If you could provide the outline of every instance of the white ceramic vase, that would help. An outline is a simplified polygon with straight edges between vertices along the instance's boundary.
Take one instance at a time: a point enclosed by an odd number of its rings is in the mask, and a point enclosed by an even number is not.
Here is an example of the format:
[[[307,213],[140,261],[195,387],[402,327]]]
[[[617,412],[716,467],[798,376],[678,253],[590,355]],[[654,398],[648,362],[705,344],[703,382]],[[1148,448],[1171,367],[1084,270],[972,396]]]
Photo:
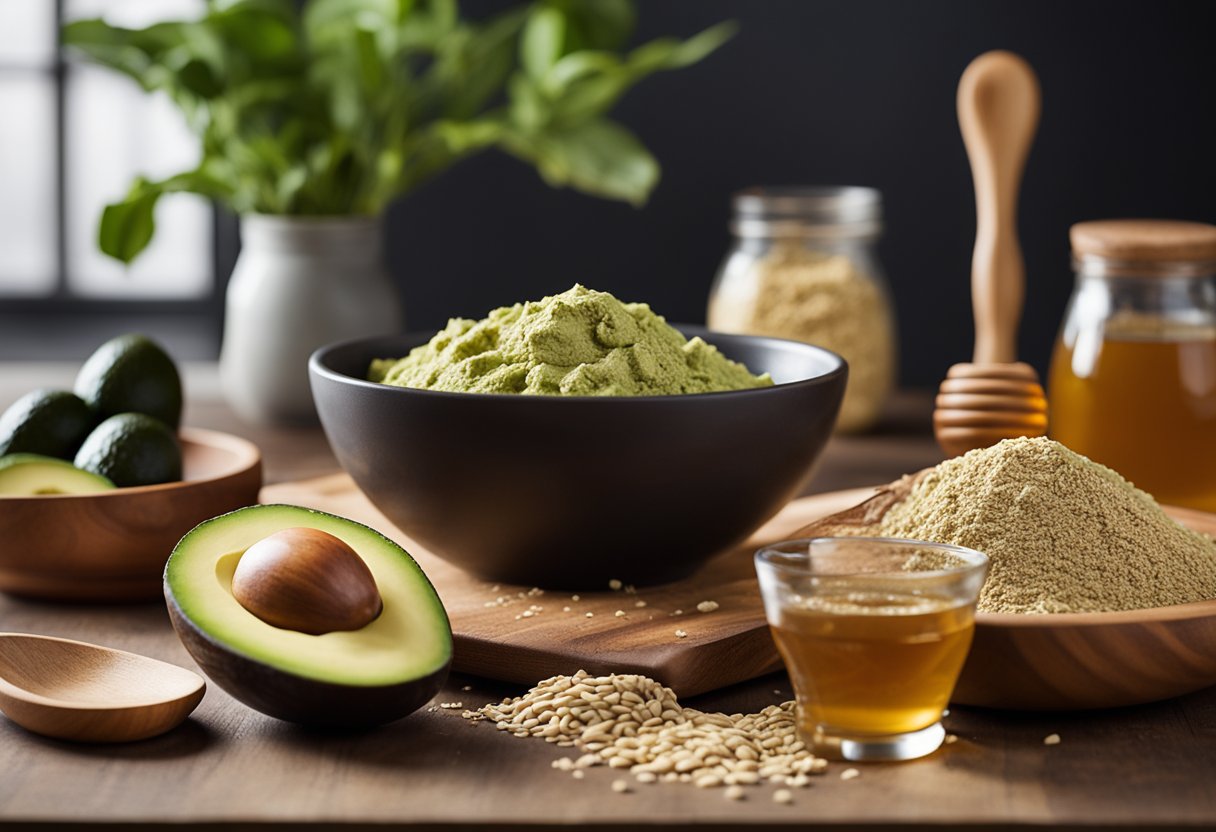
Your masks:
[[[381,224],[379,218],[305,217],[246,215],[242,217],[242,247],[227,290],[225,324],[220,360],[221,383],[228,402],[243,419],[265,425],[316,422],[307,369],[309,354],[322,345],[362,335],[384,334],[401,331],[402,315],[399,299],[382,265]]]

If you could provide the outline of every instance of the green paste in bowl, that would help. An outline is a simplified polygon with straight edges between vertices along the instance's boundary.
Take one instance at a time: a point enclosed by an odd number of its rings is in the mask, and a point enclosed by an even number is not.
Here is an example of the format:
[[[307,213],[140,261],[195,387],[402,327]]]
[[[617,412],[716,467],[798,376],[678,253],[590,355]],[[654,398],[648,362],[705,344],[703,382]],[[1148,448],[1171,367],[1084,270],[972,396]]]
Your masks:
[[[576,285],[568,291],[536,301],[496,309],[480,321],[453,319],[426,344],[416,348],[403,358],[374,359],[368,371],[368,379],[389,385],[450,392],[584,396],[654,396],[707,393],[772,386],[769,374],[754,375],[742,364],[729,359],[699,337],[688,339],[643,303],[623,303],[610,294]]]

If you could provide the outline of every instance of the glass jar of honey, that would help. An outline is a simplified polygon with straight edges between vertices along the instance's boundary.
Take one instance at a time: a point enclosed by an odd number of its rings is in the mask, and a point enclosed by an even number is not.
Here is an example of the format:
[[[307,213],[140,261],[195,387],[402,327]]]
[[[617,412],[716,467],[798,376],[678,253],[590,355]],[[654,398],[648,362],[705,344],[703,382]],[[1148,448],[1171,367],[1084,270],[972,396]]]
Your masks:
[[[1110,467],[1164,503],[1216,512],[1216,226],[1200,223],[1148,220],[1116,220],[1078,223],[1070,233],[1077,282],[1053,356],[1049,377],[1050,435],[1072,449]]]

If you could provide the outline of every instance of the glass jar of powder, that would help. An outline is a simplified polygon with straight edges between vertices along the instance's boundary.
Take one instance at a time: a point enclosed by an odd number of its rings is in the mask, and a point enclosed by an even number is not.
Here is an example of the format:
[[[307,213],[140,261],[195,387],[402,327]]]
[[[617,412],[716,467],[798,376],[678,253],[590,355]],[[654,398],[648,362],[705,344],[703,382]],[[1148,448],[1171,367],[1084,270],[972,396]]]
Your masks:
[[[784,187],[749,189],[734,195],[733,244],[717,275],[709,300],[708,327],[723,332],[777,336],[818,345],[841,355],[849,364],[849,381],[836,427],[841,432],[861,432],[876,423],[896,376],[895,323],[889,292],[874,246],[882,230],[882,196],[875,189],[856,187]]]

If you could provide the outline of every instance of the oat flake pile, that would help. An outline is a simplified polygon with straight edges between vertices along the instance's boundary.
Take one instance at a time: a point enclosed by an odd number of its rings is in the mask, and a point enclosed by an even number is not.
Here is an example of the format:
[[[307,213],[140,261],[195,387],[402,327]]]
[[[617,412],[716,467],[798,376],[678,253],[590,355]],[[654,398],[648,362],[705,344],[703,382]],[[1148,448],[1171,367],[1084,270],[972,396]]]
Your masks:
[[[681,706],[672,690],[645,676],[626,674],[591,677],[582,670],[572,676],[556,676],[539,683],[524,695],[462,714],[470,720],[493,720],[497,728],[521,737],[540,737],[562,746],[573,746],[584,752],[580,757],[557,762],[555,767],[575,770],[602,765],[629,770],[639,782],[689,782],[701,788],[750,785],[769,781],[797,787],[809,784],[809,775],[824,772],[828,761],[814,757],[798,736],[793,701],[771,706],[755,715],[708,713]]]

